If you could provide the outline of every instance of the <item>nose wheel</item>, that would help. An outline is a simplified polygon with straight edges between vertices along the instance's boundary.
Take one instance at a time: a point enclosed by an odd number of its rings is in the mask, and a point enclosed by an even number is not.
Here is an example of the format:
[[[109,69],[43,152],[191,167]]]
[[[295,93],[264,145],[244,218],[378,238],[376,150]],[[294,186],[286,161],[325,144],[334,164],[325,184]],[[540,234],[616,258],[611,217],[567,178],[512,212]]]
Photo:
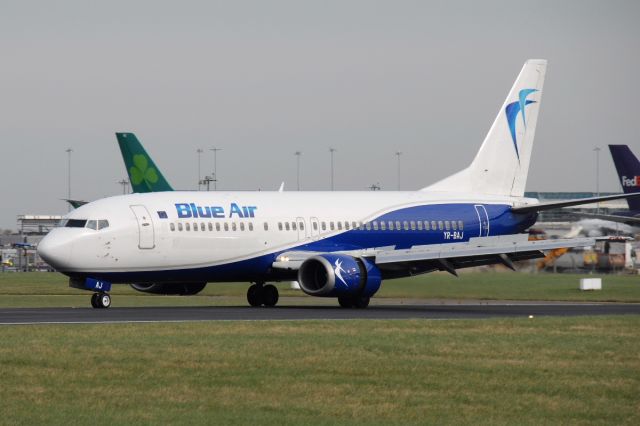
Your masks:
[[[91,298],[91,303],[92,307],[97,309],[110,307],[111,303],[111,298],[109,294],[105,293],[94,293]]]

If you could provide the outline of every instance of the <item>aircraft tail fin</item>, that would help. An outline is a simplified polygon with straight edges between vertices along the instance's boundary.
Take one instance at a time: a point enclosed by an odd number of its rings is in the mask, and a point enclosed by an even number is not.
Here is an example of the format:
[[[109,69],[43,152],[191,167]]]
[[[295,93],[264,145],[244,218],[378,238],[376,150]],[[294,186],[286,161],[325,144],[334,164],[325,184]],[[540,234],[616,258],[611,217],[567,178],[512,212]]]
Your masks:
[[[618,174],[622,187],[624,193],[631,193],[640,192],[640,162],[627,145],[609,145],[610,152]],[[630,210],[640,211],[640,198],[635,197],[626,199]]]
[[[469,192],[491,195],[523,196],[529,168],[530,160],[547,64],[547,60],[528,60],[523,67],[501,108],[471,165],[465,169],[423,189],[428,191]]]
[[[160,192],[173,190],[151,158],[133,133],[116,133],[116,135],[132,188],[134,193]]]

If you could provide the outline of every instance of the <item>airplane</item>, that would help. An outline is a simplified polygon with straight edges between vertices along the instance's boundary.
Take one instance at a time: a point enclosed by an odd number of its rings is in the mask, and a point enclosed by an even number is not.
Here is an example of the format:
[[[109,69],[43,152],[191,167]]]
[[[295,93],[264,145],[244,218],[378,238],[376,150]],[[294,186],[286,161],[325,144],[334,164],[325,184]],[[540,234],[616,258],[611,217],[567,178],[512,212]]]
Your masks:
[[[302,291],[311,296],[336,298],[343,308],[366,308],[384,280],[444,270],[455,275],[460,268],[501,263],[514,270],[514,261],[544,257],[543,251],[557,248],[594,245],[592,238],[528,241],[527,229],[535,223],[539,211],[632,196],[623,194],[568,201],[540,203],[537,199],[524,197],[524,193],[547,64],[546,60],[528,60],[523,67],[474,159],[467,168],[420,190],[391,192],[375,191],[292,191],[218,192],[174,191],[127,194],[94,201],[68,213],[63,226],[53,229],[39,244],[38,253],[51,267],[68,276],[70,287],[92,291],[91,303],[94,308],[108,308],[111,304],[110,290],[113,284],[132,284],[144,292],[171,294],[195,294],[211,282],[250,282],[246,299],[251,306],[275,306],[279,298],[278,289],[269,282],[297,281]]]
[[[116,136],[129,178],[134,193],[160,192],[165,191],[173,191],[173,189],[153,161],[137,138],[134,133],[116,133]],[[84,200],[63,199],[67,202],[75,209],[89,202]]]
[[[608,145],[624,193],[629,194],[640,193],[640,162],[627,145]],[[612,222],[622,223],[631,226],[636,227],[640,226],[640,199],[636,198],[628,198],[627,201],[629,209],[627,210],[615,211],[609,214],[589,213],[575,213],[579,215]]]

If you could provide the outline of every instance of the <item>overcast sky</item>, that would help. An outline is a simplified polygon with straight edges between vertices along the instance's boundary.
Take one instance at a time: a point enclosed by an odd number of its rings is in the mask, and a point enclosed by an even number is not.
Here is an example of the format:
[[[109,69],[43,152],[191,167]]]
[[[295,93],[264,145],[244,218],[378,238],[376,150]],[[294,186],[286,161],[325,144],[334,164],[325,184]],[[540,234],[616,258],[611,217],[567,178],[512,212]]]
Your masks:
[[[2,197],[0,204],[0,228],[15,228],[17,214],[58,214],[66,212],[67,148],[72,147],[72,198],[91,200],[121,192],[117,181],[126,176],[114,134],[117,130],[136,133],[174,188],[197,188],[197,149],[202,147],[202,175],[213,169],[212,146],[224,149],[218,155],[219,186],[224,189],[276,189],[283,180],[289,190],[296,187],[295,151],[301,151],[301,182],[304,190],[330,188],[330,147],[335,147],[335,189],[362,190],[375,183],[390,191],[397,187],[395,151],[401,151],[402,189],[419,189],[466,166],[473,158],[524,61],[529,58],[549,59],[548,70],[527,189],[546,191],[595,191],[595,146],[602,146],[600,190],[620,191],[606,144],[628,144],[640,155],[640,82],[640,1],[343,1],[104,1],[1,1],[0,11],[0,126]]]

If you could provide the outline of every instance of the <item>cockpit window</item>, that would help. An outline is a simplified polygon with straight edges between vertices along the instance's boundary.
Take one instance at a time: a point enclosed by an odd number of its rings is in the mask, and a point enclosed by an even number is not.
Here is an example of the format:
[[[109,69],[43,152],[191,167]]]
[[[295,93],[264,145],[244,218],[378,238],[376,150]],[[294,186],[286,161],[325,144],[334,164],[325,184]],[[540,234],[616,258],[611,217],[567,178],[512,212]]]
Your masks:
[[[70,219],[66,221],[65,227],[80,228],[84,228],[87,222],[87,220],[77,219]]]
[[[88,220],[85,227],[91,229],[96,230],[97,228],[97,221],[95,220]]]
[[[109,227],[109,223],[108,220],[98,220],[98,228],[96,229],[100,230]]]

